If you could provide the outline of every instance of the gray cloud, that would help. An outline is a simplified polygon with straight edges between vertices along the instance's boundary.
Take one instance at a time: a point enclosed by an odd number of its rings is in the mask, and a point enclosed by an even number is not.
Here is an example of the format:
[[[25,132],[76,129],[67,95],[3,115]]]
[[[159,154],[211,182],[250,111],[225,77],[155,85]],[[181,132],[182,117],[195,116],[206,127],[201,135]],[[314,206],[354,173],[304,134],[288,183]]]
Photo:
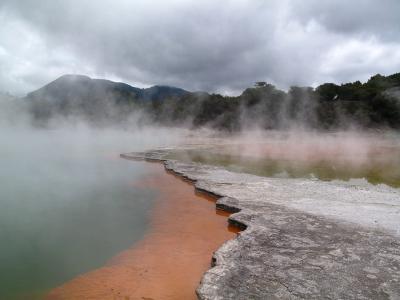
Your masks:
[[[378,72],[386,74],[400,71],[400,31],[398,27],[400,16],[400,3],[396,0],[374,1],[370,0],[342,1],[252,0],[203,1],[187,0],[156,1],[104,0],[65,1],[55,0],[2,0],[0,7],[0,22],[5,25],[0,28],[0,89],[17,93],[28,92],[65,73],[81,73],[96,77],[105,77],[139,86],[158,84],[174,85],[191,90],[202,90],[235,93],[259,80],[265,80],[284,88],[292,84],[309,85],[327,81],[342,82],[359,79],[365,80],[371,75]]]
[[[311,20],[314,20],[331,31],[347,35],[356,35],[360,37],[374,37],[383,41],[390,42],[394,41],[399,42],[400,40],[399,20],[400,14],[400,2],[397,0],[385,0],[381,1],[373,0],[358,0],[354,1],[334,0],[323,1],[311,0],[305,5],[299,1],[293,3],[292,8],[298,19],[305,24]]]

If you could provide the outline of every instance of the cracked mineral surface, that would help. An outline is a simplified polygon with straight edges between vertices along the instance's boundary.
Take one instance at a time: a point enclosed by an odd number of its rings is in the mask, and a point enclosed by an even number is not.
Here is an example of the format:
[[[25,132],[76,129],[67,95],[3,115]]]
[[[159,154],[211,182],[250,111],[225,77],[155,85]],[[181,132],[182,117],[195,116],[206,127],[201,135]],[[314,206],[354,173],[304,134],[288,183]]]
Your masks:
[[[205,273],[197,290],[199,299],[400,299],[400,190],[383,185],[375,186],[362,181],[326,181],[302,179],[267,178],[248,174],[230,172],[220,167],[191,163],[186,163],[166,159],[172,149],[162,149],[147,152],[123,154],[123,158],[162,161],[167,169],[194,182],[196,189],[208,192],[217,196],[217,208],[233,212],[228,221],[244,229],[236,238],[227,242],[215,252],[212,258],[212,268]]]

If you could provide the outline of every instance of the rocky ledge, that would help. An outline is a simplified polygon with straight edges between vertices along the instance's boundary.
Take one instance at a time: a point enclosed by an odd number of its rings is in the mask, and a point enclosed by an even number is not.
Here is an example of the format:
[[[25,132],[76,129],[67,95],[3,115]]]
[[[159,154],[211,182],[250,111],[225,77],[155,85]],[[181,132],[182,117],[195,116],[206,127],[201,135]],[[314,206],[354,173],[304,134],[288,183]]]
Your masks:
[[[205,273],[197,290],[198,299],[400,299],[400,191],[383,185],[374,186],[364,182],[324,182],[320,180],[268,178],[245,174],[231,172],[219,167],[175,161],[165,159],[172,150],[165,149],[153,151],[120,155],[124,158],[157,161],[162,161],[167,169],[194,182],[195,188],[218,196],[217,208],[233,212],[228,221],[244,229],[235,239],[226,242],[212,257],[212,268]]]

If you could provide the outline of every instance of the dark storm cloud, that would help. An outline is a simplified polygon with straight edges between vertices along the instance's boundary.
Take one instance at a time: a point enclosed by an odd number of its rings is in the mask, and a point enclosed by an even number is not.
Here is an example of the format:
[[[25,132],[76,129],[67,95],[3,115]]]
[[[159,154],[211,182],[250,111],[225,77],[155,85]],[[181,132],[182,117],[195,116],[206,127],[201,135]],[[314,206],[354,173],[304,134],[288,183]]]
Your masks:
[[[191,0],[153,1],[104,0],[68,1],[45,0],[37,1],[30,0],[20,1],[2,0],[0,7],[0,22],[5,25],[0,30],[0,90],[25,92],[38,87],[64,73],[79,73],[125,81],[135,85],[169,84],[193,90],[237,92],[256,81],[265,80],[284,88],[292,84],[309,85],[327,81],[340,82],[359,79],[365,80],[373,73],[392,73],[400,70],[400,40],[397,20],[400,16],[399,1],[374,1],[370,0],[348,1],[268,1],[264,0],[198,1]]]

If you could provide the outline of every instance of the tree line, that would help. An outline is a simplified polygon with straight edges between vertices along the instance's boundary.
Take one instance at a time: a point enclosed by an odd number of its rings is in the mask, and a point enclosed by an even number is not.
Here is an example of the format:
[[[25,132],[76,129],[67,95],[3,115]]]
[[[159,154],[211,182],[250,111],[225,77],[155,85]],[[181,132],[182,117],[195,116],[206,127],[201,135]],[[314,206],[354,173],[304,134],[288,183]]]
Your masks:
[[[292,86],[287,92],[278,89],[273,85],[263,82],[257,82],[254,87],[248,88],[238,97],[223,96],[219,94],[195,93],[187,93],[178,98],[165,99],[146,103],[144,109],[152,118],[155,123],[176,125],[187,124],[194,127],[208,126],[218,129],[233,131],[249,127],[257,126],[266,129],[285,129],[292,126],[301,126],[307,128],[327,130],[347,128],[351,126],[363,128],[385,128],[400,129],[400,73],[388,76],[376,75],[371,77],[367,82],[363,83],[359,81],[339,85],[332,83],[325,83],[316,88]]]

